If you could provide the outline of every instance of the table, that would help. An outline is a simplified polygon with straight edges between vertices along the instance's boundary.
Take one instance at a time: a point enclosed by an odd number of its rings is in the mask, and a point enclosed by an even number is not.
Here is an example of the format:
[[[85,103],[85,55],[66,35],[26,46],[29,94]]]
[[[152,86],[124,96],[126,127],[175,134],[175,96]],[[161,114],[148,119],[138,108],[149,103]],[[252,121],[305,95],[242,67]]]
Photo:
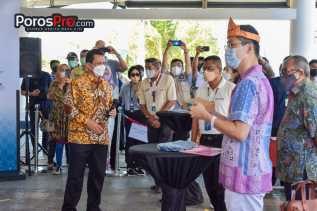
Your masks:
[[[146,144],[130,147],[130,155],[141,165],[160,183],[162,190],[162,200],[161,211],[186,211],[185,200],[185,192],[187,187],[203,172],[214,159],[211,157],[189,154],[178,152],[162,152],[157,149],[157,144]]]
[[[189,132],[192,128],[192,120],[191,115],[187,112],[169,111],[165,111],[163,112],[157,112],[157,115],[162,123],[168,125],[175,133],[175,140],[187,140],[189,137]]]

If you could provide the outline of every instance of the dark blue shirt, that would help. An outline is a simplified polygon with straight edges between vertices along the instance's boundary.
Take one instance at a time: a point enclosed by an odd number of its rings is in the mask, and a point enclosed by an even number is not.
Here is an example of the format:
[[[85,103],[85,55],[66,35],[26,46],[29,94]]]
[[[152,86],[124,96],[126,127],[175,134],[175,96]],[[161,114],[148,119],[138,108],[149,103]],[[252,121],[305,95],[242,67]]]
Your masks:
[[[270,83],[273,91],[274,99],[274,104],[273,121],[271,137],[276,137],[278,129],[280,125],[282,119],[284,115],[286,109],[286,105],[287,93],[281,79],[281,77],[278,77],[270,79]]]
[[[46,72],[42,71],[41,71],[39,76],[38,77],[34,77],[29,79],[29,92],[31,92],[39,88],[40,92],[39,96],[34,97],[32,96],[29,97],[30,109],[33,110],[36,103],[40,105],[40,110],[43,111],[45,116],[46,110],[47,112],[50,108],[50,103],[47,99],[47,95],[50,84],[52,80],[50,74]],[[26,79],[23,79],[21,87],[22,92],[23,91],[27,91],[26,83]]]

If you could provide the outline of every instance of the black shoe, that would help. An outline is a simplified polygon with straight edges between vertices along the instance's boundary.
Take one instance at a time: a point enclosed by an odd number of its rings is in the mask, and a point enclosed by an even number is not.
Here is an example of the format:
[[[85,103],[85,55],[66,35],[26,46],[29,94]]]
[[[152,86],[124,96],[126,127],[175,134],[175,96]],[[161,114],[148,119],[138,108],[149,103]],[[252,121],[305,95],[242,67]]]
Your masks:
[[[136,176],[139,174],[134,170],[136,169],[129,168],[127,172],[127,175],[130,176]]]
[[[146,175],[145,174],[143,170],[139,168],[135,168],[135,173],[136,171],[137,175],[142,176]]]

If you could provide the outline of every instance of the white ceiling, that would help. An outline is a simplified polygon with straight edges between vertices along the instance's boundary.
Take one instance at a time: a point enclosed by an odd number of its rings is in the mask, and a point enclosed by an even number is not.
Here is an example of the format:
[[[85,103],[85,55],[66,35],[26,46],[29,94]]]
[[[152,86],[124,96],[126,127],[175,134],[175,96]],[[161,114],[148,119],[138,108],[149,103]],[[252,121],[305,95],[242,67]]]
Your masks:
[[[142,2],[148,3],[155,2],[170,3],[185,2],[200,2],[203,0],[176,0],[172,1],[168,0],[154,0],[156,1],[150,0],[21,0],[22,2],[22,6],[24,7],[28,7],[32,8],[35,7],[48,7],[52,4],[55,6],[60,6],[77,4],[86,3],[107,2],[113,2],[115,1],[123,3],[127,1],[132,3],[135,2],[135,3]],[[213,3],[264,3],[276,3],[287,2],[287,0],[208,0],[208,2]]]

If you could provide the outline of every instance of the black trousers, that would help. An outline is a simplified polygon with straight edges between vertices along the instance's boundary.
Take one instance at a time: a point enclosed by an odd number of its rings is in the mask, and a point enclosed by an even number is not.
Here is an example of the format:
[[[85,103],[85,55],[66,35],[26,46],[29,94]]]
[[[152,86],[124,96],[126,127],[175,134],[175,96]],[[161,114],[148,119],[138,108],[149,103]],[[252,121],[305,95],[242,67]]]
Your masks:
[[[48,151],[48,164],[53,164],[54,160],[56,146],[56,142],[54,140],[50,140],[49,142]]]
[[[68,144],[70,152],[68,175],[62,211],[77,211],[76,207],[80,199],[83,185],[84,174],[85,170],[85,166],[88,162],[89,172],[87,186],[88,199],[87,200],[87,211],[102,211],[99,207],[101,200],[101,194],[103,186],[105,174],[106,167],[107,155],[108,146],[104,145],[95,145],[91,144],[87,145],[83,144]]]
[[[224,200],[224,191],[225,191],[223,187],[219,182],[218,180],[219,176],[219,171],[220,155],[217,156],[213,158],[214,160],[203,173],[203,177],[206,190],[209,197],[210,201],[213,206],[215,211],[226,211],[226,208]],[[202,135],[200,140],[200,144],[205,146],[221,148],[222,144],[223,135]]]

